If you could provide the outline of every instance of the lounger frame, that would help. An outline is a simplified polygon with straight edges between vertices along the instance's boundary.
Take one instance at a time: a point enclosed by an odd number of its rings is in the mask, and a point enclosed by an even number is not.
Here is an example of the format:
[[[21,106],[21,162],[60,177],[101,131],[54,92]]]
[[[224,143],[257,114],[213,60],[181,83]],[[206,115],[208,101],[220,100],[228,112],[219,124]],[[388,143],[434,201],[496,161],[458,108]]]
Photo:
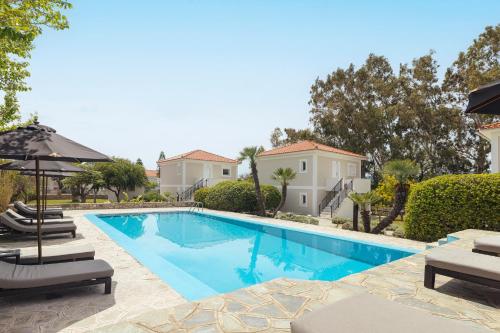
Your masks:
[[[499,256],[498,253],[494,252],[486,251],[474,248],[473,247],[472,252],[482,254],[493,256],[495,256],[495,257]]]
[[[2,230],[7,230],[10,234],[15,235],[25,235],[36,236],[36,233],[26,232],[16,230],[5,225],[0,222],[0,234]],[[66,231],[43,231],[43,228],[42,230],[42,235],[47,235],[60,234],[71,233],[72,237],[72,238],[76,238],[76,230]]]
[[[54,292],[59,291],[62,289],[67,289],[79,287],[89,286],[93,285],[104,284],[104,294],[110,294],[112,285],[112,277],[107,277],[105,278],[98,278],[94,279],[75,282],[39,287],[28,288],[10,289],[0,289],[0,297],[23,295],[42,294]]]
[[[490,279],[477,276],[454,271],[441,268],[435,267],[431,265],[426,265],[425,267],[424,286],[427,288],[434,289],[435,285],[435,275],[438,274],[462,280],[479,284],[498,289],[500,289],[500,281]]]

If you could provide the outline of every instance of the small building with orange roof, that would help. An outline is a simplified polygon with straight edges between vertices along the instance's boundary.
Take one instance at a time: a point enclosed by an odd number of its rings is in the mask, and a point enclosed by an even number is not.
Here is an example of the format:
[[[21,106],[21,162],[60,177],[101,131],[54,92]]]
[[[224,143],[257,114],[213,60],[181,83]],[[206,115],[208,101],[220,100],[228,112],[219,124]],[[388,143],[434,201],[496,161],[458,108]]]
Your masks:
[[[271,178],[273,173],[277,168],[292,168],[296,173],[296,178],[288,185],[287,198],[283,211],[316,216],[321,215],[327,217],[335,216],[352,217],[352,202],[346,198],[348,193],[353,190],[362,193],[370,190],[370,179],[364,179],[363,171],[363,164],[368,158],[363,155],[311,141],[299,141],[299,142],[268,150],[261,153],[257,159],[257,168],[261,183],[273,184],[280,189],[279,184]]]
[[[496,173],[500,172],[500,122],[496,122],[490,124],[484,125],[479,128],[479,134],[484,138],[490,142],[491,146],[491,165],[490,167],[491,173]]]
[[[212,186],[217,183],[224,180],[233,180],[237,179],[238,160],[221,156],[216,154],[201,150],[193,150],[193,151],[159,160],[157,164],[159,168],[160,188],[161,193],[169,192],[175,195],[177,194],[181,195],[181,200],[190,200],[194,191],[199,187]]]

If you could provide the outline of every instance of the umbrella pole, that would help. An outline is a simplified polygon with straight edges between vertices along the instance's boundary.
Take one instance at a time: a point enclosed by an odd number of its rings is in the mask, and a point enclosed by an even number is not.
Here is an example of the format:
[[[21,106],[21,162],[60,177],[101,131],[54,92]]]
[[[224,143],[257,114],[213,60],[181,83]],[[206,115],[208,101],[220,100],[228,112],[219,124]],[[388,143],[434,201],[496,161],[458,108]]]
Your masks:
[[[42,197],[41,204],[42,208],[41,209],[42,213],[41,214],[41,218],[42,224],[44,223],[45,203],[45,181],[46,183],[45,176],[45,170],[43,170],[42,173],[41,182],[42,180]]]
[[[37,230],[38,260],[38,264],[42,264],[42,244],[41,233],[40,206],[40,172],[39,159],[40,158],[36,157],[36,194],[37,216]]]

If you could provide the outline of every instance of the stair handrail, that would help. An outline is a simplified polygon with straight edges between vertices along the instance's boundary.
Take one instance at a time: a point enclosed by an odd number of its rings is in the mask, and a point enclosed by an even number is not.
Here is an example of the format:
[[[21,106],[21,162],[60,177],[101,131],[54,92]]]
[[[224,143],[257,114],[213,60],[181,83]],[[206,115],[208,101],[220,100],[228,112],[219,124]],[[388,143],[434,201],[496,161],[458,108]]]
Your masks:
[[[192,205],[190,207],[188,211],[190,212],[194,212],[196,210],[203,212],[204,206],[203,202],[198,202],[194,201]]]
[[[332,219],[333,217],[333,212],[340,207],[340,206],[343,201],[353,189],[353,181],[351,178],[351,180],[344,184],[344,188],[334,197],[330,206],[330,211]]]
[[[208,179],[206,179],[202,178],[190,187],[182,192],[183,193],[178,194],[178,201],[185,201],[191,198],[196,190],[200,189],[198,188],[206,187],[208,183]]]
[[[320,202],[319,207],[319,212],[320,212],[325,208],[326,208],[336,195],[342,188],[343,179],[342,178],[333,186],[332,190],[328,191],[322,201]]]

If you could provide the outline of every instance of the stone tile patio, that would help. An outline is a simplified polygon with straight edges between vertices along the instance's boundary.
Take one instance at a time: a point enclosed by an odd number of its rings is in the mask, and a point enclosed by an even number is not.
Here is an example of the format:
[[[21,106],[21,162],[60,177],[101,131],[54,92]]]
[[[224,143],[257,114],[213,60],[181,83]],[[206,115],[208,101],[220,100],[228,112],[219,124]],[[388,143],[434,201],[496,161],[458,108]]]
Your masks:
[[[166,284],[140,264],[82,216],[90,211],[74,211],[66,213],[75,217],[78,228],[78,236],[76,240],[69,238],[44,240],[45,246],[60,246],[65,244],[90,243],[96,248],[96,258],[106,259],[115,269],[113,295],[103,295],[100,287],[91,287],[66,291],[56,298],[47,299],[43,296],[0,299],[0,332],[233,332],[289,332],[289,322],[302,314],[355,293],[366,291],[446,317],[458,319],[473,325],[486,326],[500,332],[500,292],[487,288],[438,276],[436,291],[423,288],[423,254],[417,255],[350,276],[335,282],[306,281],[279,279],[227,294],[189,303]],[[400,246],[416,248],[421,250],[425,247],[423,243],[383,236],[370,235],[322,226],[303,225],[291,222],[257,218],[240,214],[223,213],[258,220],[263,223],[278,224]],[[488,233],[468,230],[456,234],[462,239],[446,246],[470,248],[474,238]],[[15,242],[0,238],[0,247],[24,247],[33,246],[36,240]],[[106,211],[105,213],[137,211],[137,210]],[[144,211],[164,211],[167,209],[145,209]]]
[[[346,297],[362,292],[367,292],[441,316],[461,321],[466,325],[487,327],[500,333],[500,291],[440,276],[437,277],[435,291],[423,287],[424,252],[395,262],[352,275],[335,282],[310,281],[279,279],[257,285],[230,293],[213,297],[197,302],[188,303],[175,307],[152,311],[117,325],[105,327],[96,331],[101,333],[134,332],[257,332],[290,332],[290,321],[306,313]],[[472,239],[490,233],[480,231],[469,230],[455,234],[462,240],[446,245],[451,247],[472,248]]]

